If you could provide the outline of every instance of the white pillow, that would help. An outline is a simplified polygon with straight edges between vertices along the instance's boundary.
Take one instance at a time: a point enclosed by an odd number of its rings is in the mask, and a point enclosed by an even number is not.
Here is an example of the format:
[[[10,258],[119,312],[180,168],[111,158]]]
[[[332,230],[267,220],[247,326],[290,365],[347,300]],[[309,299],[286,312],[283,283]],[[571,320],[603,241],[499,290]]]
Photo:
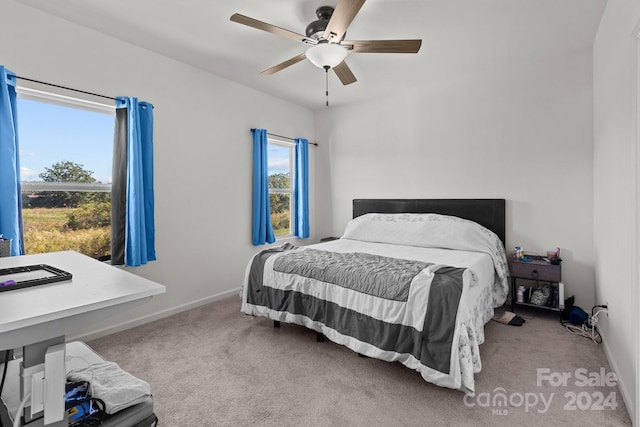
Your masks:
[[[354,219],[347,224],[343,238],[363,241],[425,247],[432,247],[465,250],[485,251],[481,248],[487,244],[493,248],[498,237],[491,231],[472,221],[452,216],[433,214],[391,214],[369,213]],[[481,242],[484,242],[479,249],[476,244]]]

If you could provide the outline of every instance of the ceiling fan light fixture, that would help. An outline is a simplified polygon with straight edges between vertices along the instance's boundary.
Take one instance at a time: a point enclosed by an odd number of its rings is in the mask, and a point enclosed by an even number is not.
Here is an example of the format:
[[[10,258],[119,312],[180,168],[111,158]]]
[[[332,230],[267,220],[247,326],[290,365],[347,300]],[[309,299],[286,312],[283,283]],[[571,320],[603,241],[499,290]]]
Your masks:
[[[307,49],[305,54],[309,61],[319,68],[325,68],[327,67],[332,68],[340,64],[347,56],[347,50],[340,45],[325,42],[323,43],[319,43]]]

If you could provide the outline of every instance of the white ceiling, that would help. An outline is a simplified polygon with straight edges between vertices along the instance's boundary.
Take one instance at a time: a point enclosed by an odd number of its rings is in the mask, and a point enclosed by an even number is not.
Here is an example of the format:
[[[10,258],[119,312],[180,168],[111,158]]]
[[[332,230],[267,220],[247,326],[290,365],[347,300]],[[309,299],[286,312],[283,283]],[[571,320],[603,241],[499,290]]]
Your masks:
[[[329,77],[329,96],[332,107],[414,88],[427,82],[436,84],[462,70],[488,74],[510,68],[519,69],[535,62],[591,48],[606,0],[369,0],[364,5],[348,29],[347,38],[352,40],[421,38],[423,43],[419,54],[349,54],[347,62],[359,81],[344,87],[332,72]],[[325,73],[306,60],[268,77],[259,72],[305,51],[305,45],[229,21],[230,16],[237,12],[304,35],[307,24],[316,19],[314,9],[324,5],[336,6],[336,0],[72,0],[16,0],[33,7],[259,90],[312,109],[324,108]]]

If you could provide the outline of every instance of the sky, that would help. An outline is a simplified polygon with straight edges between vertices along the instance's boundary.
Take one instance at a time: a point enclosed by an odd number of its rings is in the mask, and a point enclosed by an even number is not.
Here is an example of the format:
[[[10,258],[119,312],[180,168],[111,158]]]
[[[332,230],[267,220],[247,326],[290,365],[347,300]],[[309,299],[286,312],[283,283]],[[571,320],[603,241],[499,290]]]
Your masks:
[[[21,172],[21,181],[42,181],[39,175],[56,163],[70,160],[80,165],[87,171],[91,171],[93,176],[98,182],[111,183],[113,146],[115,115],[68,107],[50,103],[19,98],[17,106]]]
[[[84,110],[41,101],[35,101],[18,97],[18,125],[21,171],[21,181],[43,181],[38,175],[58,162],[71,161],[82,166],[85,170],[93,172],[92,175],[98,182],[111,183],[112,167],[112,157],[115,115],[111,114]],[[290,173],[290,147],[276,144],[268,144],[268,175],[278,173]]]
[[[288,173],[290,170],[290,163],[289,156],[291,151],[289,147],[281,145],[273,144],[268,144],[268,152],[267,156],[268,166],[268,176],[277,173]]]

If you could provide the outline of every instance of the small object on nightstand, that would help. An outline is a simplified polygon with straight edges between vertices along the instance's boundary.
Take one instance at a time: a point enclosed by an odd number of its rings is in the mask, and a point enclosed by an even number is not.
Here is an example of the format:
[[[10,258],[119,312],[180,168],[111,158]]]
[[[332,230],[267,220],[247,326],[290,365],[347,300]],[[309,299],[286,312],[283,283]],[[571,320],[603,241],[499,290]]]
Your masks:
[[[555,265],[559,265],[562,260],[560,257],[560,248],[556,248],[556,250],[554,251],[547,251],[547,256],[546,260],[552,264]]]
[[[514,253],[513,251],[513,257],[517,260],[523,262],[527,262],[531,261],[532,258],[526,254],[522,247],[516,245]]]
[[[515,258],[518,260],[522,260],[520,259],[524,258],[524,253],[523,249],[519,246],[516,246],[515,249]]]

